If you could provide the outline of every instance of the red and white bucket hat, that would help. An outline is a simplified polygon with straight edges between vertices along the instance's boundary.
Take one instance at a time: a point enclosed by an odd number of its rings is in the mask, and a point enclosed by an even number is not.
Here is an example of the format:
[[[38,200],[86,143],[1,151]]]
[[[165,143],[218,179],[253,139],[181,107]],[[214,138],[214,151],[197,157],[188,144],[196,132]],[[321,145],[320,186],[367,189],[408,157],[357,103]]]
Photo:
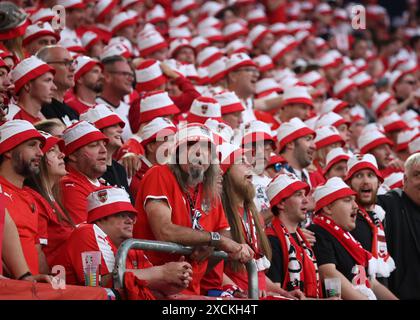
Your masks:
[[[196,98],[192,103],[186,119],[190,123],[200,123],[204,124],[208,118],[216,120],[222,121],[221,114],[221,107],[216,99],[209,97],[201,96]]]
[[[26,141],[32,139],[38,139],[44,144],[46,139],[40,132],[36,130],[34,126],[29,122],[25,120],[9,120],[0,126],[0,154],[4,154],[6,152],[16,147]]]
[[[230,91],[225,91],[218,94],[213,97],[218,101],[218,102],[221,106],[221,111],[222,115],[223,115],[235,112],[240,112],[245,110],[245,108],[242,103],[238,97],[234,92]]]
[[[238,146],[228,143],[221,143],[223,144],[217,146],[217,152],[219,153],[220,167],[224,175],[228,170],[229,168],[236,163],[242,158],[244,154],[244,150]]]
[[[143,127],[141,129],[139,133],[141,139],[142,139],[141,143],[144,148],[148,143],[155,141],[164,141],[164,138],[169,135],[175,134],[177,130],[176,126],[169,120],[161,117],[157,117],[148,123]]]
[[[341,178],[337,177],[331,177],[325,184],[318,186],[315,190],[313,194],[315,201],[315,212],[317,212],[328,205],[339,199],[354,195],[357,193],[351,189]]]
[[[25,59],[18,63],[11,72],[11,78],[13,81],[15,87],[14,90],[17,95],[21,89],[25,84],[34,79],[48,72],[55,74],[55,70],[50,66],[35,56],[30,57]]]
[[[361,153],[364,154],[368,153],[368,152],[374,148],[383,144],[387,144],[391,146],[393,146],[393,145],[392,141],[387,138],[384,134],[377,130],[371,130],[366,132],[362,132],[362,133],[358,139],[357,143]]]
[[[269,125],[262,121],[254,120],[244,125],[243,130],[243,134],[241,142],[242,142],[243,147],[250,143],[255,142],[263,141],[267,140],[272,142],[274,145],[275,141],[273,135]]]
[[[333,126],[324,126],[317,129],[316,130],[316,137],[314,141],[315,145],[318,150],[321,148],[328,146],[334,143],[340,143],[343,147],[345,143],[338,130]]]
[[[139,64],[135,69],[136,85],[136,90],[140,92],[143,91],[149,91],[156,90],[160,86],[166,83],[167,80],[160,67],[160,62],[156,60],[152,59],[146,59]]]
[[[289,143],[297,139],[305,136],[310,135],[316,136],[316,132],[311,129],[300,119],[295,117],[288,122],[282,123],[278,129],[278,134],[277,138],[279,143],[279,149],[281,150]]]
[[[361,170],[368,169],[372,170],[377,176],[380,181],[383,182],[383,178],[378,168],[377,162],[375,157],[371,154],[356,154],[349,158],[348,163],[348,168],[345,180],[347,182],[352,178],[355,173]]]
[[[38,22],[27,27],[24,35],[22,43],[24,46],[37,39],[44,36],[51,36],[55,38],[57,42],[60,40],[60,35],[54,31],[54,30],[50,24],[51,23],[45,22]]]
[[[107,127],[112,126],[118,124],[123,128],[125,127],[125,122],[121,119],[119,115],[109,109],[109,107],[104,104],[98,104],[93,107],[88,109],[86,112],[80,115],[80,120],[83,120],[93,124],[97,129],[101,130]]]
[[[173,102],[166,91],[155,91],[147,94],[145,96],[140,103],[140,123],[148,122],[152,120],[157,117],[168,116],[176,114],[180,112],[179,108]]]
[[[99,61],[98,61],[87,56],[78,56],[75,60],[74,64],[75,68],[74,78],[76,82],[81,76],[93,69],[96,65],[100,66],[102,69],[102,66]]]
[[[347,162],[350,157],[350,155],[344,151],[344,149],[340,147],[336,148],[334,148],[328,152],[327,156],[326,157],[326,164],[323,170],[324,175],[336,164],[341,161],[345,161]]]
[[[105,186],[99,190],[95,191],[88,195],[87,200],[87,223],[93,223],[97,220],[123,212],[129,212],[137,216],[137,212],[131,203],[130,197],[127,192],[123,189],[114,187]]]
[[[308,91],[306,87],[302,86],[292,86],[294,87],[289,87],[284,89],[283,97],[282,106],[286,106],[290,104],[300,103],[308,105],[312,107],[314,106],[312,98]]]
[[[66,129],[63,133],[63,139],[65,143],[64,153],[68,156],[77,150],[84,146],[93,142],[103,140],[108,142],[108,138],[98,129],[92,124],[86,121],[82,120],[73,124]]]
[[[290,173],[281,173],[276,176],[269,184],[266,191],[271,207],[277,206],[277,204],[293,195],[296,192],[300,190],[305,190],[307,194],[310,188],[308,184],[298,179],[294,174]]]

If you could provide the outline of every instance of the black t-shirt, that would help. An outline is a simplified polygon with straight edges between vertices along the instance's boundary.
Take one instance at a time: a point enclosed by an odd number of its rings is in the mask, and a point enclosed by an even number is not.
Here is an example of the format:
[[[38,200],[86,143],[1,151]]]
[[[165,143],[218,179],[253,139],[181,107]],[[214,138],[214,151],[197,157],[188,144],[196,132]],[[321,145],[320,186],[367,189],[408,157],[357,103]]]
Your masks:
[[[67,126],[71,125],[72,122],[80,120],[79,119],[79,117],[77,113],[70,107],[68,105],[53,98],[51,103],[49,104],[44,104],[42,107],[41,111],[44,116],[48,119],[57,118],[61,121]]]
[[[395,262],[396,268],[391,274],[389,278],[389,289],[401,299],[420,299],[420,206],[416,205],[402,190],[396,189],[378,197],[378,204],[385,210],[386,214],[384,224],[388,250]]]
[[[321,266],[325,264],[334,264],[339,272],[340,272],[351,282],[355,275],[352,271],[353,267],[358,264],[353,258],[335,237],[328,232],[319,225],[314,224],[308,227],[308,229],[314,232],[316,237],[316,241],[313,247],[315,255],[317,258],[318,266]],[[367,269],[366,272],[367,275]]]
[[[366,250],[370,252],[372,251],[372,238],[373,236],[371,228],[367,221],[359,214],[357,215],[356,224],[356,228],[352,231],[350,232],[355,239],[361,243],[362,247]],[[372,219],[372,216],[370,212],[368,212],[369,215]]]
[[[270,280],[276,283],[280,283],[283,286],[285,276],[284,263],[282,247],[279,239],[275,236],[269,235],[268,238],[270,242],[272,250],[272,256],[271,265],[266,275],[270,278]],[[296,243],[299,243],[296,233],[291,233],[291,236],[295,239]]]
[[[125,189],[130,196],[132,202],[133,202],[133,198],[131,196],[129,189],[127,175],[125,169],[121,164],[114,160],[112,160],[112,164],[111,166],[107,166],[107,171],[103,174],[102,178],[106,181],[106,185],[114,186]]]

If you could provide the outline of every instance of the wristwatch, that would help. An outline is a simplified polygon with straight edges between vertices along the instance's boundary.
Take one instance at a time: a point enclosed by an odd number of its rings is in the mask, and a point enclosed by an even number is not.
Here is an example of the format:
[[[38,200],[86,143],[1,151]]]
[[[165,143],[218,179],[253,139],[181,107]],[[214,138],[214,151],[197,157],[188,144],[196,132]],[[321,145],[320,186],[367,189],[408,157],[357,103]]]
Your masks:
[[[210,232],[210,236],[211,236],[209,244],[209,246],[216,247],[218,246],[221,240],[221,236],[220,233],[216,232]]]

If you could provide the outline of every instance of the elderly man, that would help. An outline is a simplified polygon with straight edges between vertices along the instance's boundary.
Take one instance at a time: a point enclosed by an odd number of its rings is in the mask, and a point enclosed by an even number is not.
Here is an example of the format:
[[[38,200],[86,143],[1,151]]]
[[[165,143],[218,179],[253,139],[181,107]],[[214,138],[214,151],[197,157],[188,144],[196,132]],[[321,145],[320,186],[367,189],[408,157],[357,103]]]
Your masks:
[[[74,87],[74,70],[73,59],[67,49],[60,46],[46,46],[39,51],[36,56],[55,69],[54,83],[57,88],[53,93],[52,103],[43,104],[41,111],[44,116],[48,119],[55,118],[59,119],[67,126],[71,125],[72,121],[78,120],[78,114],[64,102],[64,97],[67,91]]]
[[[247,244],[239,244],[229,238],[227,230],[229,226],[224,214],[223,208],[218,195],[218,184],[219,166],[215,163],[216,157],[212,134],[207,127],[197,124],[192,124],[178,131],[175,140],[175,145],[170,164],[166,165],[157,165],[148,170],[141,182],[136,200],[136,208],[139,212],[138,219],[134,229],[134,237],[139,238],[174,242],[195,247],[195,251],[191,257],[193,269],[193,280],[186,292],[200,295],[200,281],[206,271],[209,252],[214,248],[226,251],[231,259],[238,260],[243,263],[249,261],[253,255],[252,249]],[[166,254],[150,252],[147,255],[153,264],[160,264],[170,261],[175,261],[179,258]]]
[[[389,288],[401,299],[420,299],[420,293],[418,289],[420,286],[420,276],[418,272],[420,265],[420,255],[419,251],[420,235],[420,227],[417,217],[420,210],[420,153],[415,153],[408,158],[405,165],[403,189],[396,189],[388,192],[387,194],[378,196],[378,203],[386,212],[384,223],[386,236],[389,252],[395,261],[396,269],[391,275],[389,279]]]

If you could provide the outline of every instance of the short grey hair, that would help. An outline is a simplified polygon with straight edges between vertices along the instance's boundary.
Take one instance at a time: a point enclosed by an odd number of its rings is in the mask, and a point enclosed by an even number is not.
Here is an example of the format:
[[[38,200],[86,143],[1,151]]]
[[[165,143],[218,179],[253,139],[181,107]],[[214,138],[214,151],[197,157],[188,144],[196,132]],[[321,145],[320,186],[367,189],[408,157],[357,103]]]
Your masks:
[[[65,49],[63,46],[59,45],[51,45],[41,48],[35,55],[36,57],[45,62],[46,62],[49,60],[51,49],[57,48],[61,48]]]
[[[404,165],[404,174],[407,175],[411,170],[413,166],[417,166],[420,165],[420,152],[418,152],[413,154],[406,160],[406,161]]]

